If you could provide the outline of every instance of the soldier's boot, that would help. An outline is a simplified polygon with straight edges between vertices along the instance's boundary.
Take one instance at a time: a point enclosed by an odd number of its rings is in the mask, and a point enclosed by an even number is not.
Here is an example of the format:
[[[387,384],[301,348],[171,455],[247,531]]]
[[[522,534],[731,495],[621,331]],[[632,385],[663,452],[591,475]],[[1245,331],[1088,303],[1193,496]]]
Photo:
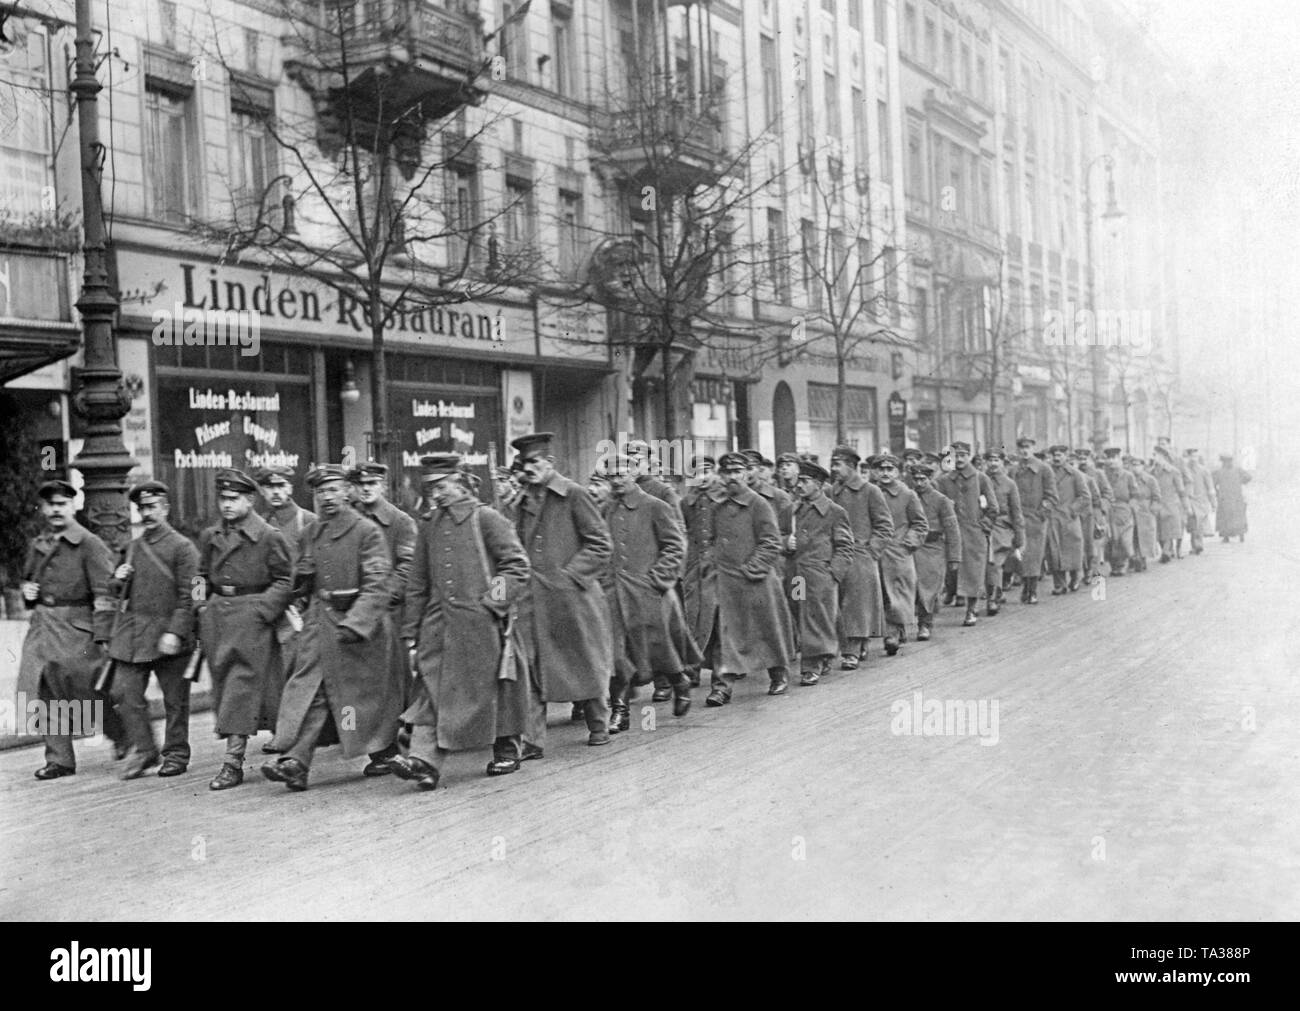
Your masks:
[[[614,734],[626,731],[630,728],[630,708],[626,701],[616,699],[611,708],[611,713],[608,730],[610,734]]]
[[[929,641],[932,634],[932,627],[928,618],[918,623],[918,629],[916,638],[918,642]]]
[[[669,700],[672,696],[672,688],[668,678],[664,675],[660,674],[654,674],[654,689],[651,698],[652,702],[660,702]]]
[[[976,623],[976,605],[974,598],[970,598],[970,602],[968,603],[962,625],[966,627],[974,626]]]
[[[821,676],[821,666],[819,662],[815,669],[805,669],[801,671],[801,675],[800,686],[814,686],[819,683]]]
[[[1053,586],[1052,595],[1064,595],[1067,591],[1065,574],[1063,570],[1057,570],[1052,572],[1053,580]]]
[[[901,626],[893,625],[889,625],[887,634],[883,637],[883,644],[885,652],[887,656],[893,656],[897,654],[901,646],[903,630]]]
[[[227,737],[226,750],[221,768],[209,784],[209,790],[220,791],[242,784],[244,778],[243,765],[248,739],[246,735],[231,734]]]
[[[573,702],[570,719],[571,722],[581,722],[585,721],[585,704],[582,702]]]
[[[998,592],[991,582],[986,588],[987,593],[986,614],[989,617],[996,616],[999,612],[1000,607],[998,597]]]
[[[736,677],[731,674],[715,674],[714,686],[706,699],[706,707],[720,707],[730,703]]]
[[[686,672],[690,688],[700,688],[701,680],[701,667],[698,665],[688,668]]]
[[[689,676],[686,672],[682,672],[673,686],[673,716],[682,717],[688,713],[692,703],[691,694],[692,683]]]
[[[785,667],[776,667],[769,670],[769,684],[768,695],[773,696],[783,695],[787,692],[789,685],[788,673]]]
[[[1067,585],[1068,592],[1075,592],[1079,589],[1080,583],[1080,575],[1079,570],[1070,570]]]
[[[291,791],[302,792],[308,788],[308,767],[295,758],[286,756],[281,758],[277,761],[269,761],[262,766],[261,771],[266,779],[284,783]],[[418,760],[407,759],[406,761],[413,762]]]

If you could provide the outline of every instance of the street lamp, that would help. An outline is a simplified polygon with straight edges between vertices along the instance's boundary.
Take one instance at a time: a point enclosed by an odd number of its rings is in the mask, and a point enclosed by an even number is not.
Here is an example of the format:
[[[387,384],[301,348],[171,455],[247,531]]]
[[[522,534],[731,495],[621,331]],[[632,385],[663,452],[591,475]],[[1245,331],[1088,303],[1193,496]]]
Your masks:
[[[1099,164],[1105,164],[1106,171],[1107,203],[1101,217],[1113,234],[1117,234],[1119,225],[1126,213],[1117,204],[1113,172],[1114,158],[1109,154],[1102,154],[1089,161],[1084,170],[1086,245],[1088,260],[1088,303],[1094,322],[1096,318],[1096,269],[1093,238],[1093,208],[1091,186],[1092,170]],[[1091,349],[1093,431],[1091,439],[1095,452],[1101,453],[1104,448],[1105,434],[1103,423],[1103,411],[1110,398],[1103,396],[1103,376],[1105,372],[1104,348],[1094,342]]]

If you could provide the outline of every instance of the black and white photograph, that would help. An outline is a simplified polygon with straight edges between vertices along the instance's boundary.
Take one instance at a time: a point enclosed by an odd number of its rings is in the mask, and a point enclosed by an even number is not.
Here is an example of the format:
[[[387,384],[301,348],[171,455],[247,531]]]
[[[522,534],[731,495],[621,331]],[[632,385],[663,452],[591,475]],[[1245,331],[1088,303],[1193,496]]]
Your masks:
[[[1300,4],[1268,0],[7,0],[0,2],[0,858],[0,921],[57,923],[836,922],[1110,925],[1117,953],[1088,967],[1108,983],[1251,984],[1250,947],[1230,926],[1300,919],[1300,525],[1300,82]],[[38,971],[59,983],[148,975],[70,933]]]

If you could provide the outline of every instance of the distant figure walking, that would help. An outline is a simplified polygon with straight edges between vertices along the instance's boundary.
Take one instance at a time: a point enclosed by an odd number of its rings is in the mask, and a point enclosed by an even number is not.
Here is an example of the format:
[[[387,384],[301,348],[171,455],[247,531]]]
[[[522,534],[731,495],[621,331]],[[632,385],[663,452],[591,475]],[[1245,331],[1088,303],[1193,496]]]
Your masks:
[[[1216,529],[1225,543],[1235,536],[1242,542],[1247,529],[1246,503],[1242,487],[1251,480],[1251,474],[1235,466],[1233,455],[1220,455],[1221,466],[1213,474],[1213,481],[1217,498]]]

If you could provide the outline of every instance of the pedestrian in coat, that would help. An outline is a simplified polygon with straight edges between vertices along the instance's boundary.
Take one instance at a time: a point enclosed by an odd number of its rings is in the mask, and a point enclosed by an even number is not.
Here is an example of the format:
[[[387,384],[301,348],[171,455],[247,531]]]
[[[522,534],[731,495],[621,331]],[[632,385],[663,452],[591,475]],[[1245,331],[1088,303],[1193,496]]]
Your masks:
[[[631,440],[626,447],[626,456],[632,459],[636,483],[643,492],[667,504],[677,522],[682,523],[681,502],[681,495],[672,485],[663,479],[664,461],[657,458],[658,454],[645,440]]]
[[[1007,459],[1005,452],[998,450],[985,453],[986,475],[993,488],[998,513],[990,532],[989,558],[985,581],[986,613],[989,617],[997,615],[1004,600],[1003,581],[1003,569],[1009,559],[1022,553],[1025,542],[1025,524],[1018,486],[1006,473]]]
[[[610,533],[612,552],[610,568],[612,587],[609,603],[614,653],[624,663],[616,664],[610,687],[612,712],[609,729],[613,734],[630,728],[630,703],[634,686],[664,679],[673,691],[675,716],[684,716],[691,706],[688,666],[700,663],[699,651],[688,636],[685,653],[680,651],[680,632],[685,629],[676,590],[685,565],[686,536],[670,504],[646,493],[639,484],[636,459],[622,455],[609,462],[606,472],[613,493],[605,514]]]
[[[854,564],[840,586],[840,649],[842,670],[855,670],[866,656],[868,638],[884,636],[885,628],[883,590],[880,580],[879,561],[893,533],[892,515],[881,491],[858,472],[859,454],[851,447],[839,446],[832,453],[830,470],[835,480],[829,497],[848,514],[854,537]]]
[[[934,617],[944,585],[946,572],[955,572],[960,567],[962,555],[961,530],[952,502],[934,486],[934,476],[938,470],[938,463],[922,460],[912,467],[913,487],[926,514],[927,530],[925,542],[914,555],[917,574],[916,608],[918,624],[917,639],[925,642],[931,638]]]
[[[390,608],[391,570],[388,551],[381,530],[349,506],[350,486],[343,466],[323,465],[313,468],[305,478],[314,491],[318,519],[308,530],[294,577],[294,595],[305,602],[304,628],[297,662],[281,699],[275,739],[285,748],[283,756],[262,766],[263,775],[296,791],[305,790],[316,748],[339,744],[346,759],[369,755],[366,775],[372,776],[397,753],[395,742],[404,700],[404,686],[394,675],[390,660],[394,630]]]
[[[774,484],[793,499],[797,497],[796,487],[800,471],[800,458],[798,453],[788,452],[779,455],[776,460],[775,477]]]
[[[121,779],[138,779],[148,769],[161,764],[158,776],[169,777],[185,773],[191,756],[188,734],[191,682],[184,676],[195,645],[194,592],[197,585],[198,551],[192,542],[169,526],[170,490],[160,481],[147,481],[132,488],[128,497],[137,506],[144,532],[127,546],[108,586],[118,602],[108,652],[113,664],[110,688],[113,702],[133,746]],[[152,730],[145,693],[151,675],[156,676],[164,701],[165,735],[161,756]]]
[[[1204,536],[1209,532],[1214,511],[1216,507],[1216,494],[1213,481],[1209,471],[1201,460],[1197,449],[1189,448],[1184,451],[1187,476],[1187,510],[1186,523],[1190,538],[1192,554],[1204,553]]]
[[[289,547],[291,562],[296,565],[301,549],[301,541],[311,523],[317,518],[314,513],[299,506],[293,498],[296,475],[293,469],[286,466],[276,465],[261,468],[251,475],[258,487],[266,506],[265,520],[283,535]],[[296,657],[297,641],[302,628],[302,616],[291,603],[276,624],[276,635],[280,646],[281,672],[278,683],[270,688],[278,696],[282,692],[284,683],[292,671]],[[276,753],[277,749],[274,741],[261,747],[264,753]]]
[[[1050,446],[1051,464],[1056,482],[1058,501],[1052,512],[1048,549],[1048,565],[1054,580],[1053,595],[1061,595],[1078,589],[1084,558],[1084,521],[1092,523],[1092,501],[1084,475],[1068,462],[1069,448],[1064,445]]]
[[[795,582],[793,598],[797,602],[802,686],[812,686],[829,673],[831,660],[838,648],[839,586],[854,563],[853,536],[847,513],[826,496],[824,486],[830,474],[816,463],[802,462],[796,487],[799,500],[794,519],[795,532],[787,536],[786,548],[793,561]]]
[[[1100,575],[1100,564],[1105,555],[1109,532],[1109,519],[1113,493],[1106,476],[1093,462],[1091,449],[1082,446],[1074,452],[1075,467],[1085,476],[1092,504],[1091,517],[1083,521],[1084,533],[1085,563],[1082,585],[1090,585],[1094,578]]]
[[[417,531],[414,519],[387,499],[388,466],[380,462],[368,461],[358,465],[347,474],[356,493],[352,506],[362,515],[378,525],[385,539],[391,567],[388,588],[389,609],[394,629],[401,628],[406,588],[413,557]],[[395,634],[389,637],[391,653],[390,662],[394,677],[403,688],[403,710],[411,702],[416,684],[410,669],[409,653],[403,646],[399,636]],[[473,482],[478,480],[477,475],[467,475],[466,488],[474,494]],[[380,763],[377,768],[382,775],[390,770],[388,763]],[[409,731],[403,731],[403,741]]]
[[[712,674],[711,691],[705,703],[712,708],[730,703],[735,681],[753,671],[767,670],[770,695],[784,694],[788,686],[788,668],[794,654],[789,612],[782,586],[781,569],[783,553],[776,517],[769,503],[747,485],[747,460],[741,453],[727,453],[718,460],[727,495],[714,508],[713,560],[717,587],[717,611],[704,648]]]
[[[1181,469],[1166,449],[1158,446],[1153,457],[1153,473],[1159,486],[1161,495],[1160,505],[1157,511],[1158,539],[1161,545],[1161,562],[1167,562],[1181,556],[1181,547],[1187,500],[1186,488],[1183,479]]]
[[[1235,535],[1242,543],[1247,530],[1247,506],[1243,487],[1252,480],[1252,474],[1236,466],[1232,455],[1220,455],[1221,466],[1213,474],[1213,484],[1217,498],[1215,518],[1215,528],[1225,544]]]
[[[1109,515],[1107,553],[1110,576],[1117,577],[1125,575],[1129,560],[1133,554],[1133,542],[1135,522],[1134,501],[1138,493],[1136,477],[1122,465],[1121,451],[1117,446],[1105,449],[1105,466],[1112,497]]]
[[[18,711],[27,713],[28,700],[39,700],[41,715],[31,730],[43,736],[45,765],[34,773],[39,781],[75,775],[76,762],[72,736],[88,736],[99,730],[116,741],[124,736],[116,717],[111,724],[97,716],[104,708],[94,686],[104,659],[104,646],[110,638],[114,604],[108,589],[114,558],[109,546],[74,519],[75,488],[63,478],[43,482],[38,489],[44,528],[31,544],[22,568],[21,594],[31,614],[19,662]]]
[[[1011,475],[1018,488],[1025,525],[1025,545],[1021,561],[1022,603],[1034,604],[1038,602],[1037,583],[1043,571],[1052,514],[1059,501],[1054,471],[1048,464],[1034,455],[1035,439],[1026,436],[1017,439],[1018,461]]]
[[[208,786],[213,790],[229,789],[243,782],[243,765],[248,738],[262,729],[274,729],[280,700],[282,667],[276,625],[292,599],[293,568],[288,543],[282,535],[252,510],[257,487],[248,476],[237,470],[219,470],[215,478],[221,522],[203,531],[199,549],[200,602],[199,628],[212,681],[212,699],[216,734],[227,741],[221,769]]]
[[[1146,571],[1146,559],[1159,558],[1161,554],[1158,536],[1158,515],[1162,495],[1159,484],[1148,468],[1147,462],[1141,458],[1129,457],[1125,459],[1135,478],[1134,511],[1135,521],[1134,538],[1135,548],[1133,558],[1134,570],[1138,572]]]
[[[713,557],[713,513],[717,505],[726,498],[726,491],[716,469],[716,463],[713,457],[700,457],[694,471],[695,476],[683,499],[682,507],[687,541],[686,560],[682,582],[686,629],[696,644],[702,649],[715,622],[717,609],[717,588]],[[700,678],[697,666],[691,672],[692,686],[698,686]],[[707,654],[703,654],[701,664],[707,661]]]
[[[493,509],[478,502],[469,489],[459,454],[449,453],[421,457],[424,493],[436,506],[429,519],[420,526],[406,589],[402,638],[408,649],[416,651],[419,676],[412,702],[401,718],[413,726],[408,756],[396,755],[388,761],[394,772],[425,790],[436,789],[447,757],[453,752],[492,747],[487,776],[507,775],[518,770],[528,705],[528,677],[516,624],[515,604],[528,585],[529,562],[512,523]]]
[[[583,702],[590,747],[609,744],[607,686],[614,667],[609,611],[599,579],[611,558],[610,532],[586,489],[557,472],[550,451],[553,433],[533,433],[514,440],[511,445],[518,451],[527,491],[519,507],[517,529],[531,564],[530,584],[520,601],[519,619],[530,675],[530,714],[524,737],[523,760],[543,757],[547,702]]]
[[[929,528],[924,507],[913,491],[900,478],[901,461],[891,454],[881,454],[875,460],[878,486],[891,513],[892,532],[883,549],[880,560],[881,581],[885,599],[886,625],[883,645],[887,656],[896,655],[902,643],[918,632],[915,605],[918,578],[913,554],[925,543]]]
[[[940,477],[937,483],[938,490],[952,500],[960,527],[963,552],[961,565],[957,574],[957,595],[964,599],[966,611],[962,622],[964,626],[974,626],[978,599],[986,577],[989,558],[989,537],[997,517],[997,503],[996,494],[988,476],[977,471],[972,464],[971,446],[962,440],[952,443],[954,469]]]

